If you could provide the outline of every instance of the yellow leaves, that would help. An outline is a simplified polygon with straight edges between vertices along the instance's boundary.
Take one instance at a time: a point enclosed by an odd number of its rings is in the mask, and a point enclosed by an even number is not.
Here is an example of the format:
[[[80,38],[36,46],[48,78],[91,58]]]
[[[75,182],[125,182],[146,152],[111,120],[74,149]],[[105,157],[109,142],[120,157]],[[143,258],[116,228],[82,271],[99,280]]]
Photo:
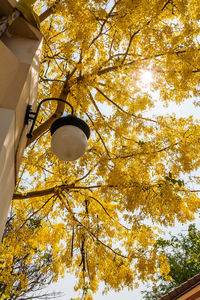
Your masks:
[[[150,228],[143,225],[143,226],[140,227],[138,232],[135,232],[135,238],[139,245],[144,248],[144,249],[149,247],[149,246],[154,244],[155,240],[155,238],[154,234]]]
[[[93,278],[93,279],[90,284],[90,289],[93,293],[97,292],[99,285],[99,280],[97,278]]]
[[[171,281],[172,280],[171,276],[168,276],[168,275],[170,271],[170,267],[168,262],[167,259],[166,255],[161,254],[158,259],[159,265],[159,271],[162,276],[166,278],[165,279],[168,281]]]
[[[161,274],[167,278],[169,271],[169,267],[165,255],[157,257],[154,245],[157,229],[145,226],[147,217],[153,223],[166,226],[173,225],[175,221],[185,222],[191,219],[200,206],[200,199],[190,191],[183,174],[192,172],[200,167],[200,124],[190,118],[177,119],[175,115],[152,117],[151,107],[155,105],[156,114],[160,113],[155,100],[181,102],[189,96],[198,95],[199,69],[200,54],[198,42],[199,28],[199,5],[196,0],[186,1],[175,0],[174,5],[169,1],[166,5],[160,0],[149,1],[145,0],[139,1],[123,0],[106,6],[107,1],[99,0],[61,1],[49,19],[42,23],[42,31],[45,37],[44,41],[39,92],[39,98],[62,95],[64,82],[68,84],[70,90],[67,99],[75,108],[76,115],[83,117],[91,125],[92,133],[86,154],[77,162],[68,162],[58,161],[50,150],[50,134],[45,134],[32,144],[26,154],[21,168],[18,192],[24,194],[29,191],[53,189],[54,194],[14,202],[13,211],[15,218],[12,224],[13,228],[2,245],[2,260],[7,283],[10,279],[14,256],[21,257],[30,254],[24,261],[28,264],[35,259],[40,263],[45,262],[42,272],[52,272],[55,280],[66,271],[75,273],[79,281],[76,288],[83,288],[96,292],[101,281],[117,291],[126,286],[133,288],[136,276],[143,280],[152,279],[159,262]],[[55,110],[56,104],[46,105],[40,114],[37,125],[43,123]],[[153,76],[150,88],[141,83],[141,70],[152,70]],[[48,9],[55,1],[38,1],[37,6],[41,12],[42,3]],[[93,297],[87,292],[85,300]],[[51,255],[43,256],[49,250]],[[62,195],[62,201],[56,197]],[[171,172],[171,179],[166,179]]]
[[[71,246],[69,242],[67,245],[68,247],[66,251],[62,254],[61,255],[61,262],[63,265],[65,269],[66,272],[66,268],[70,268],[72,265],[73,258],[72,258],[71,254],[68,249]]]
[[[119,289],[126,286],[131,289],[133,286],[133,281],[134,277],[133,272],[130,268],[126,262],[119,258],[119,259],[115,257],[114,259],[107,257],[104,262],[104,265],[100,268],[101,274],[99,274],[100,278],[110,285],[110,287],[116,291],[117,291],[121,290]],[[107,290],[109,290],[109,286],[108,285]],[[103,266],[104,270],[103,272],[102,268]]]
[[[93,300],[93,297],[91,293],[88,293],[85,298],[85,300]]]
[[[101,19],[103,19],[107,17],[107,13],[106,10],[100,7],[98,11],[98,17]]]
[[[200,18],[199,7],[200,9],[199,5],[199,1],[197,0],[190,0],[188,6],[189,4],[190,8],[189,12],[194,19],[199,20]]]

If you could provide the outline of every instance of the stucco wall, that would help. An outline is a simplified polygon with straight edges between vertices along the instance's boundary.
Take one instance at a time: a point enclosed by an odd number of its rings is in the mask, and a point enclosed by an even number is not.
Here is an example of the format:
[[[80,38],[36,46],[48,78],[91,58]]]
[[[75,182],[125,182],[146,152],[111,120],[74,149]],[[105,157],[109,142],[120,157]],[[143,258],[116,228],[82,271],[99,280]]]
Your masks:
[[[15,112],[11,110],[0,108],[0,166],[0,236],[2,236],[9,209],[12,196],[15,185],[15,160],[14,146]]]
[[[17,171],[18,171],[26,143],[26,133],[28,128],[24,126],[24,120],[27,104],[35,104],[37,96],[37,87],[40,62],[40,58],[42,42],[42,37],[38,29],[32,26],[20,16],[12,25],[11,36],[4,35],[0,40],[0,127],[0,240],[2,236],[15,184]],[[7,16],[13,10],[16,5],[15,0],[0,0],[0,16]]]

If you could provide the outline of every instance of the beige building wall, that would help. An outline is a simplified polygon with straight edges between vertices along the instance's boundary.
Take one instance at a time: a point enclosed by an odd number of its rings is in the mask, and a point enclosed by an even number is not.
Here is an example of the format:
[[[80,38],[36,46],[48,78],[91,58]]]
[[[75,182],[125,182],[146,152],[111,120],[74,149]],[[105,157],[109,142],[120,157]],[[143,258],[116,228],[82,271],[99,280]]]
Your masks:
[[[23,17],[19,17],[11,26],[10,30],[11,35],[4,35],[0,39],[0,239],[2,237],[15,185],[16,177],[27,140],[26,137],[27,129],[24,125],[24,119],[27,105],[35,103],[37,96],[37,88],[42,40],[42,36],[38,29],[29,24]],[[9,15],[17,4],[14,0],[0,0],[0,17]]]

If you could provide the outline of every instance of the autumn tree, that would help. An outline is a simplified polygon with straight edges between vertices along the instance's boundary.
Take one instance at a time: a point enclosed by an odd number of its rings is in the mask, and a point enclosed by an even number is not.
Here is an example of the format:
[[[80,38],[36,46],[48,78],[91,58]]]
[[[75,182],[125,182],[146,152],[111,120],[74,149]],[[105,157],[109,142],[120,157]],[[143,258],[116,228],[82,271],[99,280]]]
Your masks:
[[[18,249],[13,249],[9,240],[9,247],[4,248],[3,252],[4,254],[0,262],[0,299],[10,299],[14,300],[18,299],[22,300],[31,299],[52,299],[59,298],[62,293],[50,293],[44,292],[44,288],[52,282],[53,276],[54,274],[51,269],[52,255],[51,248],[42,251],[33,245],[26,242],[26,238],[21,238],[19,234],[17,239],[18,243],[17,245]],[[3,237],[3,241],[8,239],[10,231],[14,229],[15,218],[11,210],[10,216],[8,217]],[[35,216],[28,220],[25,226],[28,227],[29,234],[31,235],[36,232],[40,225],[40,220]]]
[[[2,257],[5,274],[4,281],[11,275],[5,269],[14,263],[13,258],[23,255],[23,240],[38,251],[45,251],[51,248],[52,261],[51,266],[55,281],[66,272],[73,272],[77,278],[75,289],[82,289],[84,298],[91,297],[90,292],[95,293],[100,282],[104,282],[106,286],[105,290],[113,289],[117,292],[124,287],[133,288],[138,279],[144,281],[155,278],[158,270],[163,277],[168,278],[169,266],[165,255],[158,253],[154,245],[159,235],[159,225],[172,226],[176,221],[183,222],[193,219],[200,206],[198,191],[199,178],[192,172],[199,169],[200,162],[200,123],[191,117],[177,119],[175,115],[153,115],[152,109],[156,110],[157,105],[161,102],[167,105],[171,101],[178,104],[199,95],[200,64],[199,43],[200,2],[193,0],[109,0],[63,0],[57,1],[43,0],[34,2],[34,9],[41,21],[40,27],[44,37],[38,96],[38,101],[47,97],[60,97],[67,100],[74,106],[76,115],[82,117],[90,125],[92,133],[86,154],[76,162],[59,161],[51,151],[49,129],[53,121],[63,113],[66,107],[61,103],[45,103],[32,138],[28,141],[13,200],[13,211],[15,218],[12,229],[1,245]],[[40,221],[40,226],[31,233],[27,225],[34,216]],[[144,82],[141,74],[150,74],[152,78],[151,82]]]
[[[168,240],[162,238],[157,241],[155,245],[159,250],[167,255],[167,258],[170,265],[170,271],[169,275],[172,279],[169,281],[167,281],[162,277],[158,274],[158,282],[152,287],[150,287],[148,291],[143,292],[144,296],[143,299],[150,300],[158,299],[163,296],[195,275],[200,272],[200,231],[198,231],[194,224],[189,226],[187,234],[181,233],[175,236],[171,236]]]

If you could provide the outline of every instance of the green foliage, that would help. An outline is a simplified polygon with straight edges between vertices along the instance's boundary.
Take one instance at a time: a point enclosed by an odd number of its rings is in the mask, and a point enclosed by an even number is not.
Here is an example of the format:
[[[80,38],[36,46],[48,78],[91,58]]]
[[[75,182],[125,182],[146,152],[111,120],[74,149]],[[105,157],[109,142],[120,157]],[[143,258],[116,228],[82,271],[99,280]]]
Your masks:
[[[164,178],[168,181],[173,182],[171,183],[176,184],[177,183],[179,187],[184,186],[184,180],[179,179],[177,180],[173,178],[171,172],[169,172],[169,176],[167,176]]]
[[[37,228],[41,226],[41,220],[39,219],[35,219],[31,218],[30,220],[29,218],[30,227],[35,228]]]
[[[188,230],[187,235],[182,233],[177,236],[172,236],[170,240],[159,239],[154,246],[162,253],[166,253],[167,257],[170,267],[170,271],[169,275],[173,279],[170,281],[166,281],[165,279],[158,275],[158,282],[154,285],[147,291],[143,291],[143,299],[148,300],[156,300],[198,273],[200,272],[200,231],[198,231],[194,224],[189,226]]]
[[[146,143],[143,141],[139,140],[138,143],[138,145],[142,146]]]
[[[191,220],[200,208],[200,197],[190,186],[199,186],[200,180],[194,176],[194,172],[200,168],[200,122],[191,117],[185,118],[159,114],[160,103],[189,101],[188,97],[199,96],[200,66],[199,36],[200,32],[199,16],[200,2],[195,0],[184,1],[138,0],[49,0],[25,1],[21,2],[21,10],[26,18],[35,23],[32,7],[40,17],[42,33],[44,37],[41,59],[38,101],[47,97],[59,97],[68,101],[74,108],[76,115],[84,119],[90,127],[92,132],[86,153],[77,162],[67,162],[58,160],[51,150],[49,129],[53,121],[64,112],[64,105],[53,103],[46,103],[41,109],[32,138],[28,140],[28,146],[20,170],[12,210],[14,217],[11,229],[7,232],[1,248],[1,258],[4,263],[0,277],[0,281],[6,282],[6,292],[12,291],[13,283],[12,268],[15,267],[14,258],[20,259],[30,253],[29,259],[33,265],[36,254],[38,265],[42,264],[42,272],[52,272],[54,281],[67,272],[75,275],[77,279],[75,289],[81,291],[88,300],[93,298],[83,287],[89,286],[91,292],[95,294],[100,283],[106,284],[106,292],[110,289],[118,291],[124,288],[133,289],[139,280],[146,281],[153,279],[158,269],[163,277],[168,278],[169,268],[166,257],[159,248],[153,247],[159,234],[159,226],[172,226],[178,221],[184,223]],[[18,277],[22,284],[30,279],[25,275]],[[44,256],[44,252],[51,249],[52,258]],[[151,116],[152,107],[158,108],[156,116]],[[146,226],[148,218],[155,226]],[[181,176],[187,177],[187,184],[182,181]]]

